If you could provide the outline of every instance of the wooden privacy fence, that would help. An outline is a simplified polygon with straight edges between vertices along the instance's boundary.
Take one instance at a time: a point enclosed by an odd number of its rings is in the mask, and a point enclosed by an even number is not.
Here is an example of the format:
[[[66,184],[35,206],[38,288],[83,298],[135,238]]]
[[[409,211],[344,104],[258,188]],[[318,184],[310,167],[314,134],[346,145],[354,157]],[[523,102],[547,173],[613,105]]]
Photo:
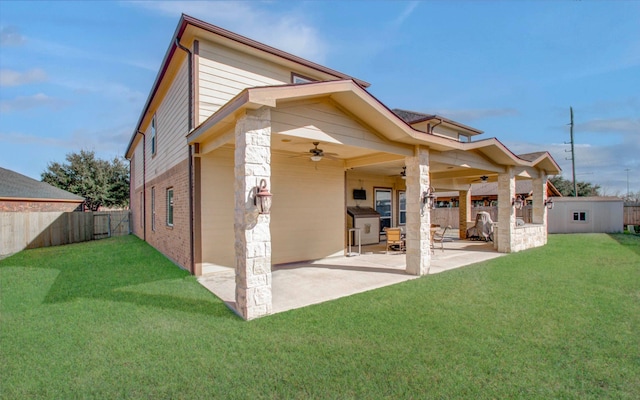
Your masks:
[[[624,225],[640,225],[640,206],[624,206],[623,221]]]
[[[130,213],[127,209],[123,211],[93,212],[6,212],[0,213],[0,257],[26,249],[61,245],[99,239],[115,236],[126,235],[130,233]]]

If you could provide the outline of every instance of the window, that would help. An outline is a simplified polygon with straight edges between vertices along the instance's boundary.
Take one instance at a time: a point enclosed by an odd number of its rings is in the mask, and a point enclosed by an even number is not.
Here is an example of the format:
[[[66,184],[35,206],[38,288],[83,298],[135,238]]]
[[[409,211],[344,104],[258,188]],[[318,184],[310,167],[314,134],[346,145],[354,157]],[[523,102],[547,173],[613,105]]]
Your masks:
[[[587,212],[585,211],[574,211],[573,214],[573,221],[578,222],[586,222],[587,220]]]
[[[294,73],[292,73],[291,76],[292,83],[295,84],[308,83],[313,82],[316,80]]]
[[[384,227],[391,227],[392,219],[392,190],[385,188],[375,188],[374,191],[375,196],[374,200],[375,204],[375,209],[380,215],[380,232],[384,234]]]
[[[152,187],[151,190],[151,227],[152,231],[155,231],[155,187]]]
[[[156,119],[155,115],[154,115],[151,122],[151,151],[152,155],[155,155],[157,151],[157,140],[156,123]]]
[[[406,223],[406,192],[404,191],[398,191],[398,220],[399,225],[405,225]]]
[[[173,226],[173,213],[174,209],[173,192],[174,194],[173,188],[169,188],[166,192],[167,212],[167,220],[166,222],[168,226]]]

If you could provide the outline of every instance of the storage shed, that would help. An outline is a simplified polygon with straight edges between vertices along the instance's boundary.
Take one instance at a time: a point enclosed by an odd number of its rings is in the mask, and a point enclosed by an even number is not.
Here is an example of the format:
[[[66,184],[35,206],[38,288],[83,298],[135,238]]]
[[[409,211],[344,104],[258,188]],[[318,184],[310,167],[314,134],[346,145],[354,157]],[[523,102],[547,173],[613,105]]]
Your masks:
[[[623,200],[616,197],[553,197],[554,207],[548,211],[548,233],[615,233],[623,231]]]

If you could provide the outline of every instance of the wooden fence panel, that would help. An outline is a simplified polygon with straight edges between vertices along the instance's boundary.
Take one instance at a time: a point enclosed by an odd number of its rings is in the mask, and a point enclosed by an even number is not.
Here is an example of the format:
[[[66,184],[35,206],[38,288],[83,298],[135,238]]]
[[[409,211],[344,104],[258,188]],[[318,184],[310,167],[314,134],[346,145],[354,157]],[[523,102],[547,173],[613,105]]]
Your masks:
[[[640,206],[624,206],[623,223],[625,225],[640,225]]]
[[[107,232],[99,238],[124,235],[131,233],[129,227],[130,222],[129,211],[93,212],[6,212],[0,213],[0,256],[5,256],[22,250],[81,242],[94,239],[94,215],[106,215],[105,221],[111,220],[112,224],[98,227],[101,232]]]

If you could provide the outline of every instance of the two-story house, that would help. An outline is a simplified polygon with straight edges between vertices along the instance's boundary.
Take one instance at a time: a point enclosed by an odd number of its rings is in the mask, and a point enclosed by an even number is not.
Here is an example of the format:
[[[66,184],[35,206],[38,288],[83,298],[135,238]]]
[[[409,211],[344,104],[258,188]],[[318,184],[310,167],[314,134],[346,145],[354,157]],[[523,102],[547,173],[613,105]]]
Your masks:
[[[539,153],[534,159],[517,157],[496,139],[474,140],[481,131],[443,117],[390,109],[367,91],[368,83],[183,14],[175,32],[125,153],[131,164],[131,203],[133,232],[194,275],[201,275],[209,265],[228,266],[236,269],[236,310],[246,319],[271,313],[271,265],[345,254],[349,220],[346,207],[365,206],[379,209],[382,226],[406,226],[406,273],[424,275],[430,263],[430,219],[428,209],[434,190],[457,190],[460,200],[460,233],[464,234],[470,210],[470,184],[482,176],[498,183],[498,252],[512,252],[546,243],[546,178],[561,171],[548,152]],[[533,223],[521,228],[515,224],[515,180],[531,178],[533,190]],[[260,206],[269,192],[270,210]]]

